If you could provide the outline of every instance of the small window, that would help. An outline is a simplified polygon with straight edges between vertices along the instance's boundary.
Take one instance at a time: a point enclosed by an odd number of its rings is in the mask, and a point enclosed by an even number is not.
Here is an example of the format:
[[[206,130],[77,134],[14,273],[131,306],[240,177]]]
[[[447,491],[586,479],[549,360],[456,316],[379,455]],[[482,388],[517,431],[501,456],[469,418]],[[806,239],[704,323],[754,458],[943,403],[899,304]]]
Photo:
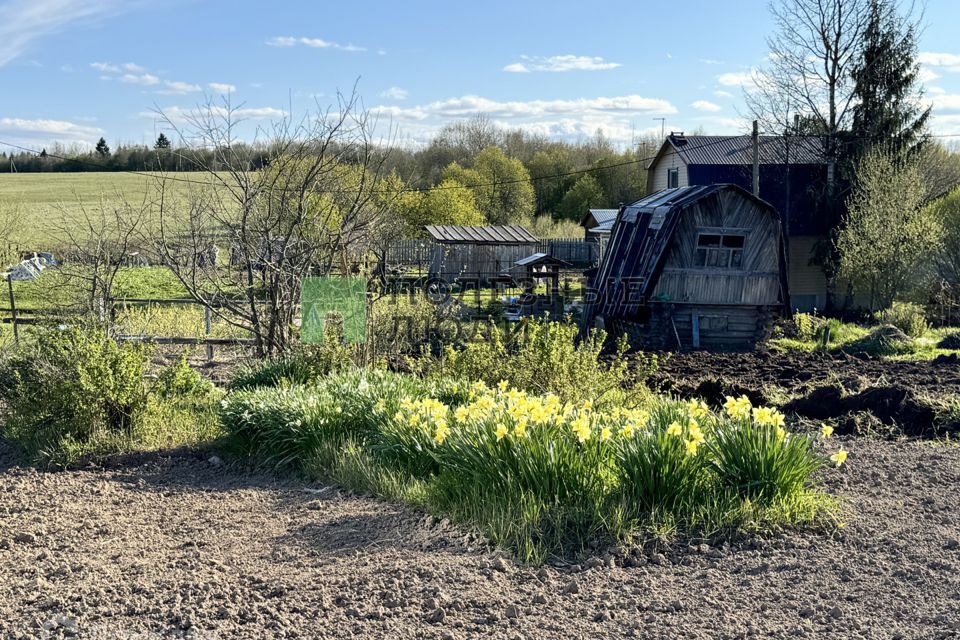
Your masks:
[[[667,188],[679,188],[679,168],[667,169]]]
[[[745,234],[711,234],[705,233],[698,236],[697,245],[694,256],[694,266],[727,269],[743,269],[743,250],[745,243]]]

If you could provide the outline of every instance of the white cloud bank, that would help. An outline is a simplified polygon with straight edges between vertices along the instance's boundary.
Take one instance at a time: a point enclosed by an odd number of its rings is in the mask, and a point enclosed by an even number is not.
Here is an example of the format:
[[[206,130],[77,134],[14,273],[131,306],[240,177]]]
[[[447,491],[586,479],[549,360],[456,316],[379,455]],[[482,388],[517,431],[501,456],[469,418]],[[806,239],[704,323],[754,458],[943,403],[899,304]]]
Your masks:
[[[0,121],[0,136],[12,143],[33,149],[40,148],[57,142],[69,145],[76,144],[87,146],[93,146],[97,140],[103,133],[100,128],[63,120],[45,119],[30,119],[3,117]]]
[[[392,86],[380,94],[381,97],[394,100],[405,100],[408,96],[408,91],[396,86]]]
[[[503,71],[518,73],[543,72],[590,71],[608,70],[623,66],[619,63],[609,62],[598,56],[580,56],[567,54],[547,57],[520,55],[521,61],[504,66]]]
[[[722,110],[722,107],[712,102],[705,100],[698,100],[690,104],[693,108],[700,111],[713,112],[717,112]]]
[[[284,36],[278,36],[267,40],[266,45],[276,47],[294,47],[300,45],[311,48],[326,49],[331,49],[349,52],[366,52],[367,48],[349,44],[343,44],[319,38]]]
[[[501,127],[521,129],[558,139],[574,139],[593,136],[598,130],[616,142],[629,142],[643,127],[647,127],[651,116],[677,114],[677,108],[667,100],[634,95],[570,99],[518,101],[501,101],[475,95],[466,95],[414,106],[384,105],[374,107],[370,110],[384,120],[389,120],[398,125],[401,138],[405,137],[417,142],[427,141],[443,124],[454,120],[469,118],[482,114],[488,116]]]

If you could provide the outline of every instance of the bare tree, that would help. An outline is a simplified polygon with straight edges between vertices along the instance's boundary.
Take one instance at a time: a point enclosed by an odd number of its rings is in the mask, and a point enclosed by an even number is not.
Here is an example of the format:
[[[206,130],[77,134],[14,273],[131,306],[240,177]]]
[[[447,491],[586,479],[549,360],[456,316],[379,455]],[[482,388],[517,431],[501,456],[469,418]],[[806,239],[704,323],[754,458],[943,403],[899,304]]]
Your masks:
[[[824,136],[826,157],[836,160],[839,144],[838,135],[849,123],[854,94],[851,73],[868,19],[870,0],[778,0],[769,7],[777,30],[767,41],[770,52],[768,66],[754,74],[752,86],[747,87],[746,98],[749,110],[770,129],[779,132],[791,126],[792,114],[800,114],[804,132]]]
[[[353,257],[368,250],[380,231],[387,210],[399,191],[383,172],[389,145],[373,139],[374,123],[353,96],[338,96],[338,104],[294,123],[289,116],[266,130],[259,130],[252,145],[237,144],[240,109],[231,105],[228,97],[220,104],[209,102],[194,111],[184,127],[168,118],[168,124],[195,153],[194,163],[204,170],[210,185],[193,189],[184,197],[178,197],[171,188],[174,176],[161,177],[160,250],[169,267],[194,299],[211,307],[221,319],[252,334],[259,356],[287,350],[295,338],[302,279],[308,276],[350,272]],[[212,151],[216,167],[201,163]]]

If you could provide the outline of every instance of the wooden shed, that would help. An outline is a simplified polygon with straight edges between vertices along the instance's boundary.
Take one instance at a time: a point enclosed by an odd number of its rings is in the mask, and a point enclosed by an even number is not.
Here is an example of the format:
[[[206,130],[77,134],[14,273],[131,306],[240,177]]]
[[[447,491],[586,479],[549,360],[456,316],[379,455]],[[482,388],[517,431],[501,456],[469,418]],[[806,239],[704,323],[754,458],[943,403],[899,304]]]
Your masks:
[[[772,318],[787,312],[788,290],[783,231],[779,215],[772,206],[733,184],[668,188],[622,208],[613,227],[610,242],[591,285],[593,294],[583,312],[584,327],[601,326],[616,335],[626,333],[635,348],[698,348],[735,349],[751,348],[767,334]]]
[[[434,243],[436,248],[431,260],[430,277],[452,283],[459,281],[468,281],[485,285],[496,279],[504,272],[509,271],[517,261],[535,253],[538,241],[527,229],[519,225],[478,226],[427,225],[426,229]]]

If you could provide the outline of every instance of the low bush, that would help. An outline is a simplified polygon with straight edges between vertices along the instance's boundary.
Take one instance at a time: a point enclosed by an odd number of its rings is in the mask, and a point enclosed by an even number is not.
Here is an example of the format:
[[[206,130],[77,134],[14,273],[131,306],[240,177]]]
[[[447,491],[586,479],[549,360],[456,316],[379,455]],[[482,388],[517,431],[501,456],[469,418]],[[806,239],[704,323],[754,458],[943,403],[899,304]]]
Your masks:
[[[351,347],[342,344],[337,340],[331,338],[319,345],[303,345],[290,352],[242,366],[236,371],[228,384],[229,390],[238,390],[285,385],[302,385],[315,382],[332,373],[346,370],[353,366],[353,351]]]
[[[610,402],[625,402],[625,394],[631,396],[632,404],[640,402],[646,394],[642,381],[657,368],[657,356],[637,354],[628,361],[626,354],[629,346],[624,338],[617,344],[615,353],[601,357],[607,337],[604,331],[596,331],[578,341],[579,327],[575,323],[530,319],[511,329],[490,323],[485,334],[459,348],[448,346],[442,358],[427,364],[429,371],[443,376],[466,380],[478,380],[492,386],[504,381],[511,387],[530,393],[553,393],[562,400],[576,403],[588,400],[600,405]]]
[[[105,337],[101,330],[75,328],[64,330],[38,330],[8,354],[0,364],[0,398],[4,405],[4,435],[20,445],[32,461],[59,466],[69,465],[85,457],[95,457],[140,448],[193,444],[212,435],[209,427],[217,423],[210,405],[216,390],[181,361],[161,371],[155,384],[149,386],[145,380],[150,354],[144,346],[117,343]]]
[[[702,403],[657,399],[643,407],[597,406],[590,399],[576,403],[564,401],[556,394],[530,394],[503,383],[493,385],[424,379],[384,372],[353,371],[305,387],[265,388],[234,393],[224,401],[220,419],[247,453],[276,466],[296,466],[360,490],[415,501],[456,520],[477,526],[491,539],[535,563],[556,551],[580,549],[592,539],[622,540],[647,527],[714,532],[717,527],[811,521],[830,507],[811,482],[814,474],[826,461],[810,437],[786,432],[781,414],[767,408],[753,408],[746,398],[729,399],[725,413],[713,413]]]
[[[6,405],[5,434],[22,446],[33,460],[63,464],[89,452],[116,448],[118,442],[131,439],[143,420],[148,404],[148,391],[144,383],[144,374],[148,360],[146,351],[140,346],[118,345],[98,331],[71,330],[38,332],[7,358],[0,369],[0,396]]]
[[[891,307],[877,313],[876,318],[881,325],[892,325],[900,329],[903,333],[912,338],[919,338],[924,336],[930,328],[924,308],[918,304],[906,302],[894,302]]]

